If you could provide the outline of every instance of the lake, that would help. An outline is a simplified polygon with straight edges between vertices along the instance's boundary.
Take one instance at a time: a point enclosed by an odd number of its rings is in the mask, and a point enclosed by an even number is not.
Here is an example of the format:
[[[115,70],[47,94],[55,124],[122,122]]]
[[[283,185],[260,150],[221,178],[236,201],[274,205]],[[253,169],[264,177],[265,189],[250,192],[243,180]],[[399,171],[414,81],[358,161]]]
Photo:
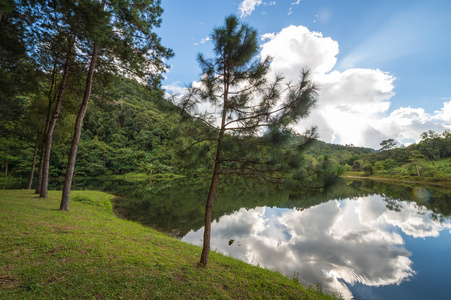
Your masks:
[[[305,193],[254,181],[226,178],[221,180],[213,206],[211,249],[250,263],[278,271],[296,278],[305,285],[320,283],[324,291],[331,293],[340,293],[347,299],[449,299],[449,281],[451,277],[451,189],[420,186],[413,186],[361,180],[341,180],[323,193]],[[155,180],[148,182],[102,181],[77,179],[73,186],[77,189],[94,189],[106,191],[116,194],[113,206],[116,214],[162,231],[183,241],[201,246],[203,234],[204,210],[209,178],[195,182],[187,180]],[[52,188],[59,188],[59,183],[52,183]]]
[[[299,192],[291,192],[265,184],[254,182],[238,182],[222,180],[213,207],[211,249],[253,264],[276,270],[298,279],[306,285],[320,283],[325,291],[331,293],[341,293],[345,299],[441,299],[448,298],[448,287],[451,276],[451,189],[388,184],[379,182],[342,180],[324,193],[306,195]],[[135,220],[165,232],[186,242],[201,246],[203,234],[203,212],[209,183],[202,184],[179,180],[137,185],[121,192],[127,197],[117,198],[114,204],[115,211],[125,218]]]

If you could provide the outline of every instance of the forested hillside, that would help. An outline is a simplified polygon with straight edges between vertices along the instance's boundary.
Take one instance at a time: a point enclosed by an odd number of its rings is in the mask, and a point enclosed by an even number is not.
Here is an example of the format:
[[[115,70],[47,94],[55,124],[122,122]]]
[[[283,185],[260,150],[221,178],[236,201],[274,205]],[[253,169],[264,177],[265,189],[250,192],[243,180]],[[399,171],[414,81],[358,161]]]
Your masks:
[[[170,146],[174,136],[179,117],[164,106],[169,104],[163,100],[161,91],[152,91],[138,82],[121,77],[117,77],[104,89],[94,89],[93,96],[84,122],[75,172],[76,176],[94,176],[116,174],[122,174],[134,171],[159,172],[169,172],[178,167],[177,163],[173,158],[173,152]],[[27,103],[19,120],[23,120],[19,126],[14,127],[7,137],[5,130],[2,131],[1,152],[1,159],[0,164],[5,175],[20,176],[25,178],[29,175],[36,135],[33,129],[33,124],[28,125],[29,119],[38,118],[32,103]],[[50,173],[52,177],[64,176],[64,170],[67,164],[68,142],[72,129],[73,115],[63,116],[56,133],[57,137],[54,143],[51,156]]]
[[[358,147],[351,145],[345,145],[331,144],[323,142],[324,141],[317,140],[313,147],[310,148],[306,153],[310,156],[310,160],[314,160],[319,158],[323,156],[326,156],[343,166],[350,163],[354,160],[362,155],[368,154],[377,152],[376,150],[369,148],[362,147]]]
[[[193,168],[202,169],[205,165],[192,165],[200,162],[185,161],[178,153],[179,147],[196,139],[196,132],[173,108],[172,104],[165,99],[162,91],[151,89],[135,81],[122,77],[115,77],[105,86],[95,87],[84,122],[75,172],[75,176],[93,176],[123,174],[131,172],[183,174],[187,171],[183,169],[189,163]],[[305,168],[313,168],[326,157],[331,161],[342,166],[348,171],[360,171],[368,174],[395,174],[397,168],[407,164],[403,171],[403,175],[418,176],[417,169],[425,176],[437,175],[438,162],[435,167],[431,163],[451,156],[450,133],[446,132],[440,135],[433,132],[425,132],[421,142],[407,147],[394,147],[378,151],[368,148],[330,144],[318,140],[305,151]],[[38,96],[31,94],[22,98],[24,101],[14,121],[2,122],[0,149],[0,166],[2,170],[2,176],[29,177],[36,139],[37,125],[35,121],[43,112],[39,105],[39,101],[26,101]],[[50,165],[50,177],[64,176],[74,115],[70,114],[71,106],[62,116],[56,130]]]
[[[176,111],[171,103],[165,99],[162,90],[153,90],[136,81],[121,77],[114,77],[107,85],[101,84],[94,87],[91,101],[84,121],[75,170],[75,176],[92,176],[125,174],[131,172],[158,173],[174,173],[183,174],[190,171],[205,171],[208,158],[195,153],[188,156],[183,151],[191,142],[196,140],[199,130],[209,130],[202,123],[182,116]],[[29,176],[36,138],[37,125],[29,121],[38,118],[43,112],[38,109],[35,101],[26,101],[12,131],[2,130],[2,140],[0,144],[0,165],[3,171],[3,176],[12,176],[25,178]],[[62,115],[56,129],[50,164],[50,177],[60,177],[64,175],[70,143],[70,139],[74,118],[69,106]],[[346,148],[344,146],[330,145],[317,141],[308,153],[309,165],[314,166],[323,161],[322,154],[327,154],[331,157],[340,157],[336,149]],[[346,157],[354,153],[352,149],[342,153]],[[36,95],[30,94],[28,99],[32,99]],[[368,151],[355,148],[357,152]],[[43,136],[38,136],[39,142]],[[187,167],[191,170],[183,169]]]

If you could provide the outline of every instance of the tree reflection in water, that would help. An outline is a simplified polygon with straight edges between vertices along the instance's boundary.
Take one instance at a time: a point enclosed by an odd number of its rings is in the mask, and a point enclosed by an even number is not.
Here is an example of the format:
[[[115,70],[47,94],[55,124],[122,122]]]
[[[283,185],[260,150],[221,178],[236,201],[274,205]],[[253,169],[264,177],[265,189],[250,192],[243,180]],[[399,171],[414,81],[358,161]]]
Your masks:
[[[422,238],[439,236],[441,231],[451,231],[450,190],[429,188],[419,191],[412,187],[364,181],[344,181],[323,193],[306,195],[299,191],[289,191],[258,184],[222,184],[222,189],[215,200],[214,220],[212,226],[211,248],[248,262],[279,270],[288,275],[297,274],[302,281],[313,284],[320,282],[326,291],[342,293],[346,298],[352,298],[352,285],[357,284],[372,287],[398,285],[407,280],[415,278],[416,272],[412,259],[412,249],[406,249],[405,237]],[[177,235],[184,241],[200,245],[202,238],[203,200],[205,191],[202,185],[194,185],[187,182],[179,182],[170,188],[154,189],[155,193],[147,191],[137,198],[138,189],[134,188],[135,200],[122,200],[115,205],[116,209],[129,218]]]

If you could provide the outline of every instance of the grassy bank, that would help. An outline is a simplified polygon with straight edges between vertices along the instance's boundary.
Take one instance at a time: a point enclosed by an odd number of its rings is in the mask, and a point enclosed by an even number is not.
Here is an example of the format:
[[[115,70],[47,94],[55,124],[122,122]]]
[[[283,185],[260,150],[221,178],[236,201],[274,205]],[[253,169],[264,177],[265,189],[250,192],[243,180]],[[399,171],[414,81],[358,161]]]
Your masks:
[[[318,299],[333,299],[331,295],[326,295],[311,288],[304,288],[294,279],[288,278],[278,273],[252,266],[217,253],[211,253],[210,266],[206,269],[196,267],[201,248],[174,239],[136,223],[116,218],[111,210],[110,201],[111,195],[99,192],[76,191],[72,192],[70,212],[57,211],[61,192],[49,191],[49,199],[40,199],[30,190],[1,190],[0,198],[0,299],[253,299],[257,298]]]

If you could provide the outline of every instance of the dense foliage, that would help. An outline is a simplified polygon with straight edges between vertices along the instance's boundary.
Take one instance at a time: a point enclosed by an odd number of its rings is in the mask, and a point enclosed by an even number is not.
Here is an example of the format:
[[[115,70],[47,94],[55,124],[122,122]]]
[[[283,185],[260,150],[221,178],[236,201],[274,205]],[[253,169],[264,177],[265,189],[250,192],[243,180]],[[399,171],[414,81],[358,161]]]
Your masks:
[[[378,152],[356,155],[346,162],[348,170],[360,171],[368,175],[389,176],[393,176],[423,180],[438,181],[451,180],[451,131],[446,131],[440,134],[430,130],[421,134],[421,140],[419,143],[410,145],[407,147],[396,147],[398,143],[391,143],[391,147],[386,147],[391,142],[381,141],[382,150]]]
[[[96,88],[84,123],[75,172],[77,176],[93,176],[119,174],[137,171],[160,173],[170,172],[179,167],[180,163],[172,159],[173,155],[169,147],[177,125],[178,116],[165,111],[161,92],[150,90],[138,82],[121,77],[116,77],[106,89]],[[19,132],[7,144],[4,138],[0,144],[0,166],[5,169],[7,157],[9,174],[19,177],[28,177],[30,170],[31,158],[33,154],[34,136]],[[50,169],[50,176],[55,177],[64,176],[69,145],[68,140],[71,128],[65,128],[66,132],[60,132],[52,150]],[[25,112],[32,107],[26,106]],[[65,125],[61,122],[60,127]],[[20,127],[25,130],[25,126]]]

